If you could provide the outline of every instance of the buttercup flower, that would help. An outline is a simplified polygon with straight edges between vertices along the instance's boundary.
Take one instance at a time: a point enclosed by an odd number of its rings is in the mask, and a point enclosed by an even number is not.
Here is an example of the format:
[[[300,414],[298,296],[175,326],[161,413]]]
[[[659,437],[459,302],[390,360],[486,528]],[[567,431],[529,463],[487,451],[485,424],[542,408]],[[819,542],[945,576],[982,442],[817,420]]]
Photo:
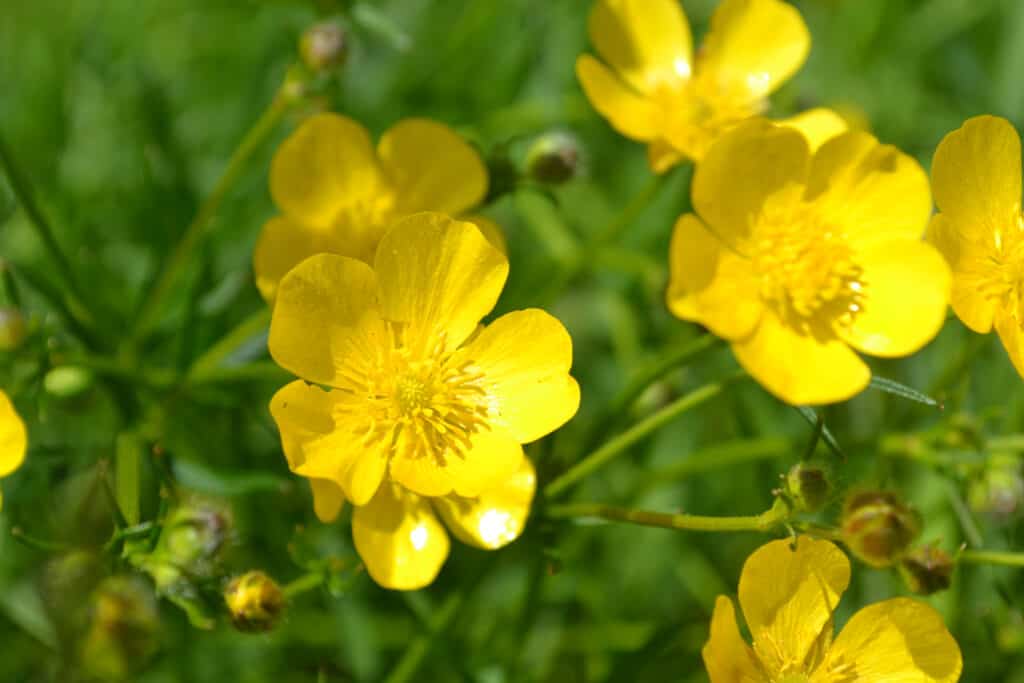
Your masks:
[[[719,595],[711,621],[710,637],[703,650],[703,658],[712,683],[875,683],[902,681],[926,683],[956,683],[963,667],[960,649],[935,610],[923,602],[905,598],[890,599],[859,610],[833,640],[833,613],[850,580],[850,563],[840,549],[830,542],[801,536],[793,549],[790,540],[771,541],[753,553],[744,564],[739,585],[739,602],[754,643],[752,648],[740,636],[731,598]]]
[[[572,343],[562,324],[537,308],[512,312],[481,328],[479,322],[495,305],[507,277],[508,261],[473,225],[433,213],[420,213],[400,220],[382,239],[371,265],[352,258],[322,253],[303,262],[281,280],[271,324],[269,346],[275,361],[304,379],[287,385],[272,398],[271,407],[291,470],[312,480],[317,515],[326,521],[336,517],[345,498],[353,504],[354,543],[371,576],[384,587],[411,590],[432,582],[450,547],[439,516],[460,540],[485,548],[500,548],[520,535],[535,488],[535,473],[520,444],[536,440],[564,424],[578,410],[579,387],[570,374]]]
[[[274,157],[270,172],[270,193],[282,213],[266,222],[254,251],[254,269],[259,290],[268,301],[272,301],[279,281],[292,267],[316,253],[334,253],[372,262],[378,243],[387,228],[400,216],[427,210],[459,215],[476,206],[486,194],[488,180],[486,167],[477,152],[446,125],[423,119],[404,119],[384,133],[375,150],[368,133],[357,121],[331,113],[312,116],[284,141]],[[500,229],[488,219],[471,217],[496,245],[503,244]]]
[[[1024,376],[1024,218],[1022,214],[1022,177],[1020,137],[1008,120],[991,116],[981,116],[967,120],[961,128],[947,135],[935,151],[932,169],[932,189],[940,212],[934,216],[929,227],[928,238],[943,254],[953,270],[952,308],[962,322],[973,331],[984,334],[995,328],[1017,372]]]
[[[27,447],[27,433],[25,425],[6,393],[0,390],[0,478],[6,477],[20,467],[25,458]],[[0,507],[2,507],[2,492],[0,492]]]
[[[810,49],[810,35],[797,9],[780,0],[723,0],[713,16],[709,33],[695,58],[688,21],[677,0],[597,0],[591,12],[588,25],[591,42],[604,62],[584,53],[575,64],[578,78],[590,102],[622,135],[648,144],[648,158],[653,171],[661,173],[684,159],[699,161],[716,138],[742,121],[763,112],[768,106],[767,98],[802,66]],[[781,123],[799,128],[815,146],[848,128],[842,118],[827,109],[814,109]]]
[[[927,178],[917,162],[864,132],[847,132],[825,143],[812,157],[803,135],[757,118],[734,129],[715,144],[695,172],[691,195],[697,215],[686,214],[677,221],[670,249],[670,280],[666,302],[675,316],[700,323],[729,341],[740,364],[774,395],[792,404],[820,404],[846,400],[866,387],[871,371],[852,349],[876,356],[893,357],[911,354],[935,336],[944,322],[950,287],[950,271],[938,250],[920,240],[932,211]]]

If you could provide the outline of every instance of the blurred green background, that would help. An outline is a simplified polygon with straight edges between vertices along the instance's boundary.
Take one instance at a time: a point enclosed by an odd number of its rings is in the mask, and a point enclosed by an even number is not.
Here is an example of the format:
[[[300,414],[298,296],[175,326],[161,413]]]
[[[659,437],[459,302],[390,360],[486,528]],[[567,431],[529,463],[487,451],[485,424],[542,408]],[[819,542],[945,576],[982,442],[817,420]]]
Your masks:
[[[347,6],[330,2],[214,0],[3,0],[0,14],[0,136],[24,172],[102,323],[95,350],[85,350],[38,292],[60,284],[6,181],[0,180],[0,255],[11,262],[33,333],[18,353],[0,353],[0,378],[29,424],[31,449],[24,468],[4,481],[0,533],[0,681],[74,681],[118,677],[144,682],[384,681],[401,658],[423,656],[413,681],[707,681],[699,655],[716,594],[734,592],[742,562],[766,537],[748,533],[705,535],[609,524],[532,521],[526,535],[503,552],[489,554],[456,544],[436,584],[415,594],[388,593],[349,569],[357,562],[346,521],[322,526],[313,515],[307,485],[288,473],[266,403],[288,376],[267,366],[264,341],[257,336],[227,360],[251,372],[170,391],[166,381],[263,305],[251,280],[251,252],[261,223],[272,214],[266,171],[275,146],[314,105],[296,108],[258,151],[229,193],[156,330],[135,358],[111,357],[161,264],[218,178],[237,143],[275,95],[305,29],[320,17],[341,16],[351,42],[348,63],[323,85],[320,103],[364,122],[376,135],[404,116],[430,116],[458,128],[492,158],[504,150],[515,162],[535,136],[557,129],[578,136],[584,160],[581,176],[547,195],[528,188],[503,196],[486,211],[506,228],[512,273],[498,311],[544,304],[565,322],[573,336],[583,404],[573,423],[530,451],[543,472],[557,471],[586,452],[585,437],[615,394],[655,359],[701,333],[667,315],[662,302],[671,223],[687,206],[688,169],[675,170],[614,246],[592,255],[585,273],[559,292],[549,284],[651,180],[642,147],[617,136],[587,104],[572,73],[576,56],[587,49],[587,2],[398,0]],[[845,486],[888,486],[902,492],[924,514],[926,539],[952,552],[966,540],[994,549],[1021,548],[1020,503],[994,516],[991,497],[1018,491],[1024,435],[1022,384],[995,338],[975,338],[953,318],[938,339],[909,361],[876,363],[877,373],[944,398],[942,412],[873,390],[823,413],[845,454],[835,501],[822,518],[832,520]],[[808,64],[774,99],[773,115],[824,104],[865,119],[877,136],[928,162],[939,139],[969,116],[992,112],[1024,125],[1024,4],[1015,0],[806,0],[798,2],[815,40]],[[146,425],[147,456],[142,463],[142,520],[158,514],[161,477],[172,477],[229,520],[221,563],[205,581],[257,567],[286,583],[315,568],[338,569],[328,587],[297,595],[275,631],[261,635],[239,634],[222,617],[214,630],[199,630],[167,599],[152,607],[149,583],[132,584],[106,607],[132,614],[135,623],[104,629],[96,588],[102,577],[133,571],[104,547],[111,533],[111,511],[102,484],[127,416]],[[754,514],[768,508],[780,474],[800,457],[812,430],[802,417],[747,381],[677,420],[586,481],[574,497],[638,508],[711,514]],[[1024,572],[1005,568],[965,565],[948,591],[932,598],[961,644],[970,683],[1024,681]],[[736,367],[728,351],[720,347],[654,385],[620,421],[625,424]],[[896,574],[857,566],[838,621],[866,603],[908,592]],[[697,37],[705,32],[714,0],[683,0]],[[898,457],[909,433],[932,445],[925,462]]]

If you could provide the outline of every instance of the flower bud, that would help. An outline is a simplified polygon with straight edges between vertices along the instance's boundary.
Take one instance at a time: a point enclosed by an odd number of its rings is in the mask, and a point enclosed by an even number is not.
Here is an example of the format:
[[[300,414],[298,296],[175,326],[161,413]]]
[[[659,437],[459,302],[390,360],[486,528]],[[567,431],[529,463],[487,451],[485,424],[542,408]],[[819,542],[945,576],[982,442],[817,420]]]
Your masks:
[[[900,572],[909,590],[919,595],[929,595],[950,588],[954,564],[949,555],[938,547],[931,545],[927,545],[916,549],[904,556],[900,563]]]
[[[812,461],[798,463],[791,468],[785,477],[783,492],[797,512],[807,512],[812,513],[818,511],[827,503],[832,490],[830,469],[823,463]]]
[[[1024,479],[1019,462],[1013,457],[1001,458],[993,455],[984,471],[970,482],[967,493],[968,503],[974,511],[989,515],[999,520],[1005,521],[1020,513],[1024,507]]]
[[[128,678],[142,669],[157,650],[158,644],[159,617],[155,597],[147,584],[135,576],[113,576],[101,583],[90,598],[88,630],[79,647],[81,665],[87,675],[105,680]]]
[[[22,313],[16,308],[4,307],[0,309],[0,351],[7,352],[16,350],[24,340],[27,334],[27,327],[25,319]]]
[[[878,568],[890,566],[903,556],[920,531],[920,518],[892,492],[864,491],[852,495],[847,499],[842,517],[842,535],[845,543],[852,553],[867,564]]]
[[[300,40],[299,52],[304,64],[313,72],[319,72],[337,68],[343,65],[347,57],[349,44],[348,37],[343,27],[335,21],[324,21],[314,25],[305,31]]]
[[[578,141],[572,136],[562,132],[553,132],[541,136],[532,145],[527,153],[526,162],[527,175],[536,181],[556,185],[567,182],[577,175],[580,163],[580,153]]]
[[[187,569],[189,574],[202,576],[209,574],[209,569],[226,543],[231,526],[230,516],[226,510],[211,501],[193,500],[174,509],[167,517],[156,552],[174,566]]]
[[[270,631],[274,626],[285,608],[285,600],[283,592],[276,582],[261,570],[250,571],[231,580],[224,592],[224,598],[234,626],[240,631],[249,633]]]
[[[52,395],[62,398],[70,398],[81,394],[92,386],[94,377],[89,369],[76,366],[66,365],[54,368],[47,373],[43,380],[43,385],[46,391]]]

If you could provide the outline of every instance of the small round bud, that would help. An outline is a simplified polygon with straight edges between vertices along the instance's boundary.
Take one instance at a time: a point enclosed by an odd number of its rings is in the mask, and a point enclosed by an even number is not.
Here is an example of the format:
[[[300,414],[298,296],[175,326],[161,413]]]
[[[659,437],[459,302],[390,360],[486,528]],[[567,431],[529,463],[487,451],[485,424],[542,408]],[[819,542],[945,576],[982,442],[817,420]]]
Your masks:
[[[283,592],[276,582],[262,571],[250,571],[231,580],[224,592],[224,599],[230,613],[233,625],[240,631],[249,633],[270,631],[274,626],[285,608],[285,600]]]
[[[335,21],[325,21],[316,24],[307,29],[301,37],[299,49],[303,62],[311,71],[316,72],[337,68],[343,65],[347,57],[349,44],[348,37],[343,27]]]
[[[94,377],[89,369],[77,366],[66,365],[54,368],[47,373],[43,380],[43,386],[48,393],[61,398],[69,398],[79,395],[92,386]]]
[[[89,626],[79,650],[82,669],[90,676],[106,680],[121,680],[132,676],[143,668],[158,648],[159,616],[155,597],[147,584],[135,576],[113,576],[101,583],[91,597],[89,608]]]
[[[826,465],[812,461],[798,463],[791,468],[785,478],[784,493],[794,507],[795,511],[812,513],[821,509],[827,503],[832,490],[830,470]]]
[[[23,315],[17,308],[4,307],[0,309],[0,351],[7,352],[16,350],[24,340],[27,335],[27,325]]]
[[[852,495],[847,499],[842,517],[842,535],[845,543],[852,553],[867,564],[878,568],[890,566],[901,559],[920,531],[920,518],[892,492],[864,491]]]
[[[186,568],[191,575],[207,575],[209,565],[214,562],[217,556],[226,543],[231,526],[230,514],[215,503],[201,500],[193,500],[174,509],[167,517],[157,550],[159,554],[165,555],[168,562],[178,567]]]
[[[558,131],[540,136],[532,145],[527,153],[526,168],[528,176],[539,182],[556,185],[564,183],[575,177],[579,171],[580,159],[579,142],[572,136]]]
[[[930,595],[937,592],[948,589],[951,583],[954,564],[949,555],[938,547],[931,545],[927,545],[916,549],[904,556],[900,563],[900,573],[910,591],[922,595]]]
[[[990,463],[980,475],[973,479],[968,486],[967,497],[969,505],[974,511],[992,516],[998,520],[1008,520],[1024,510],[1024,477],[1019,463],[1014,457],[1004,458],[993,456]]]

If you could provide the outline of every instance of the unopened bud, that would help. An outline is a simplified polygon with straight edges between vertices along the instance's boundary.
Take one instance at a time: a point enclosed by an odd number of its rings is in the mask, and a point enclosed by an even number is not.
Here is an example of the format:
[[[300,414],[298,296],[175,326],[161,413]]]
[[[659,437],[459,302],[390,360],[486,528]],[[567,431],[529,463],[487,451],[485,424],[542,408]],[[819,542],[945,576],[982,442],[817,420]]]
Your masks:
[[[830,472],[828,467],[822,463],[812,461],[795,464],[785,476],[784,493],[794,507],[796,512],[807,512],[812,513],[821,509],[828,502],[832,489]]]
[[[909,590],[919,595],[930,595],[937,592],[948,589],[951,583],[954,564],[949,555],[938,547],[931,545],[927,545],[916,549],[904,556],[900,563],[900,572]]]
[[[343,27],[335,21],[323,21],[312,26],[304,32],[300,41],[299,51],[304,64],[313,72],[324,71],[342,66],[347,58],[348,50],[348,37]]]
[[[526,162],[527,175],[540,182],[555,185],[565,183],[577,175],[580,163],[580,152],[578,140],[567,133],[556,132],[543,135],[534,142],[527,153]]]
[[[61,398],[70,398],[82,393],[92,386],[94,377],[89,369],[77,366],[66,365],[54,368],[47,373],[43,380],[43,386],[48,393]]]
[[[0,351],[8,352],[16,350],[24,340],[27,334],[27,327],[25,319],[23,315],[18,309],[14,308],[5,307],[0,309]]]
[[[967,495],[969,505],[974,511],[990,515],[999,520],[1006,520],[1020,513],[1024,507],[1024,479],[1020,464],[1014,457],[1002,458],[994,455],[984,471],[969,484]]]
[[[186,568],[191,575],[206,575],[210,566],[226,543],[231,526],[231,520],[228,511],[215,503],[202,500],[193,500],[174,509],[167,517],[156,553],[165,556],[167,561],[177,567]]]
[[[127,678],[141,670],[156,651],[158,645],[159,617],[155,597],[147,584],[135,576],[116,576],[106,579],[91,596],[88,630],[80,645],[81,666],[89,676],[107,680],[112,679],[119,680]]]
[[[285,598],[283,592],[276,582],[262,571],[250,571],[231,580],[224,592],[224,598],[234,626],[240,631],[249,633],[270,631],[274,626],[285,608]]]
[[[847,499],[842,517],[842,535],[845,543],[852,553],[867,564],[876,567],[887,567],[900,560],[920,532],[920,521],[917,515],[894,494],[889,492],[863,491],[852,495]]]

